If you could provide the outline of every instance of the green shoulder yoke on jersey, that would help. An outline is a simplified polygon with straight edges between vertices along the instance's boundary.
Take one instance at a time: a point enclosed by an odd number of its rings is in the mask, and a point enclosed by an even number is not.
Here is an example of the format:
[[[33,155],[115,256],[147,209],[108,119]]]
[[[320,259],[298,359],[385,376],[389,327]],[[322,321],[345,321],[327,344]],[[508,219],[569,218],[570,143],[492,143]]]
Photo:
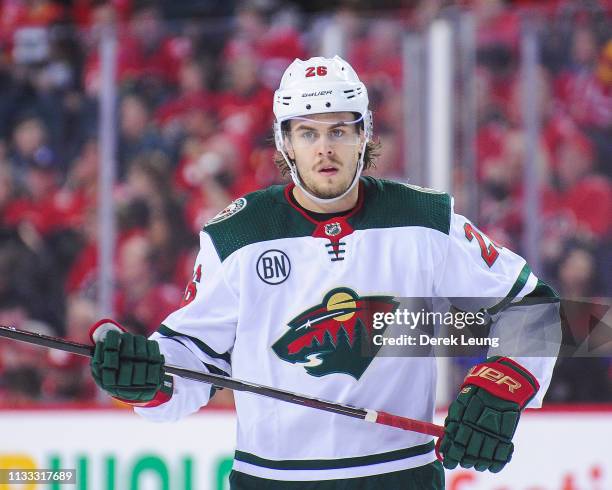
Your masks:
[[[217,252],[222,262],[235,251],[254,243],[284,238],[291,238],[311,235],[315,226],[297,213],[293,213],[291,207],[287,202],[284,195],[285,185],[275,185],[266,189],[247,194],[243,199],[245,204],[239,211],[227,218],[214,222],[215,218],[205,225],[204,231],[210,235]]]
[[[275,185],[263,190],[252,193],[234,202],[240,204],[228,212],[229,207],[205,226],[204,231],[210,235],[221,262],[237,250],[254,243],[285,238],[293,238],[313,235],[316,226],[290,205],[284,195],[285,185]],[[365,194],[363,207],[348,219],[349,224],[356,230],[413,226],[431,228],[448,235],[450,226],[450,195],[410,185],[363,176],[361,180]]]
[[[451,207],[451,199],[449,194],[418,186],[369,177],[362,178],[366,195],[364,209],[353,218],[348,220],[355,229],[385,228],[415,226],[434,229],[448,235],[450,229]]]

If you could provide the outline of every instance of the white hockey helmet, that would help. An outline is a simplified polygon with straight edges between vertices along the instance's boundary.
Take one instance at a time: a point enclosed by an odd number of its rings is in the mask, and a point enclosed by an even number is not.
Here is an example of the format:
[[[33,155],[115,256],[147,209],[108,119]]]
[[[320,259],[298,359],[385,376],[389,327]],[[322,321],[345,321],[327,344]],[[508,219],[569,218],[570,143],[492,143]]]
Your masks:
[[[283,74],[279,89],[274,93],[273,111],[275,116],[274,131],[276,148],[286,160],[294,183],[313,200],[322,203],[329,203],[340,199],[349,193],[358,181],[362,171],[366,145],[372,136],[372,116],[368,107],[369,101],[366,87],[359,79],[354,69],[344,60],[337,55],[332,58],[316,57],[305,60],[295,59]],[[360,114],[357,122],[363,121],[364,133],[364,140],[355,176],[349,188],[339,197],[328,199],[322,199],[312,195],[304,188],[295,165],[286,155],[282,126],[283,122],[296,117],[308,117],[309,115],[335,112],[348,112]]]

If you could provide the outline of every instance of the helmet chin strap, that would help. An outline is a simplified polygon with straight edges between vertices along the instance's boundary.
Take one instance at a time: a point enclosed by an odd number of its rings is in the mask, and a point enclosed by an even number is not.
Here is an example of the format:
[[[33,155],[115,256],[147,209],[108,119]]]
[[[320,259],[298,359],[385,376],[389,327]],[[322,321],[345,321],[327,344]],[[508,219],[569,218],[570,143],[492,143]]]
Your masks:
[[[300,176],[296,165],[288,157],[283,148],[281,152],[290,169],[290,174],[295,185],[311,200],[318,204],[325,205],[337,202],[345,197],[354,189],[358,182],[362,172],[365,153],[365,149],[368,141],[366,139],[363,144],[358,164],[354,176],[350,185],[341,195],[331,198],[322,198],[314,195],[307,190]]]

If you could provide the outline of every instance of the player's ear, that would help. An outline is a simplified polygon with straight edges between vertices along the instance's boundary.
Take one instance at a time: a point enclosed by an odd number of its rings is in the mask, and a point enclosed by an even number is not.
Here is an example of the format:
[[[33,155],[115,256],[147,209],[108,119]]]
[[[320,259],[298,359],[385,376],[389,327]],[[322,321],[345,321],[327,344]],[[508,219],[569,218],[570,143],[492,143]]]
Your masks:
[[[362,129],[360,129],[359,134],[359,147],[362,148],[366,138],[366,136],[365,131]]]
[[[365,141],[366,136],[365,133],[365,132],[363,129],[359,129],[359,142],[357,146],[357,150],[360,155]]]

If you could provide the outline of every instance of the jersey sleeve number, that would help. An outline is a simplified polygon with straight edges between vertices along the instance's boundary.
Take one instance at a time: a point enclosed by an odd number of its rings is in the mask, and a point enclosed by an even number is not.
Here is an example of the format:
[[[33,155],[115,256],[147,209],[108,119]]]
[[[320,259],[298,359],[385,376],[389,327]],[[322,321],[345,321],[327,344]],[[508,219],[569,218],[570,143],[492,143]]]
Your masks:
[[[189,284],[186,289],[180,305],[181,308],[191,303],[195,299],[197,292],[197,283],[199,283],[201,279],[201,271],[202,267],[200,263],[194,273],[192,281]]]
[[[481,249],[481,257],[490,268],[493,265],[499,256],[499,252],[496,245],[487,237],[487,239],[490,243],[488,247],[483,237],[483,234],[476,229],[471,223],[465,223],[464,228],[466,238],[471,242],[475,237]]]

